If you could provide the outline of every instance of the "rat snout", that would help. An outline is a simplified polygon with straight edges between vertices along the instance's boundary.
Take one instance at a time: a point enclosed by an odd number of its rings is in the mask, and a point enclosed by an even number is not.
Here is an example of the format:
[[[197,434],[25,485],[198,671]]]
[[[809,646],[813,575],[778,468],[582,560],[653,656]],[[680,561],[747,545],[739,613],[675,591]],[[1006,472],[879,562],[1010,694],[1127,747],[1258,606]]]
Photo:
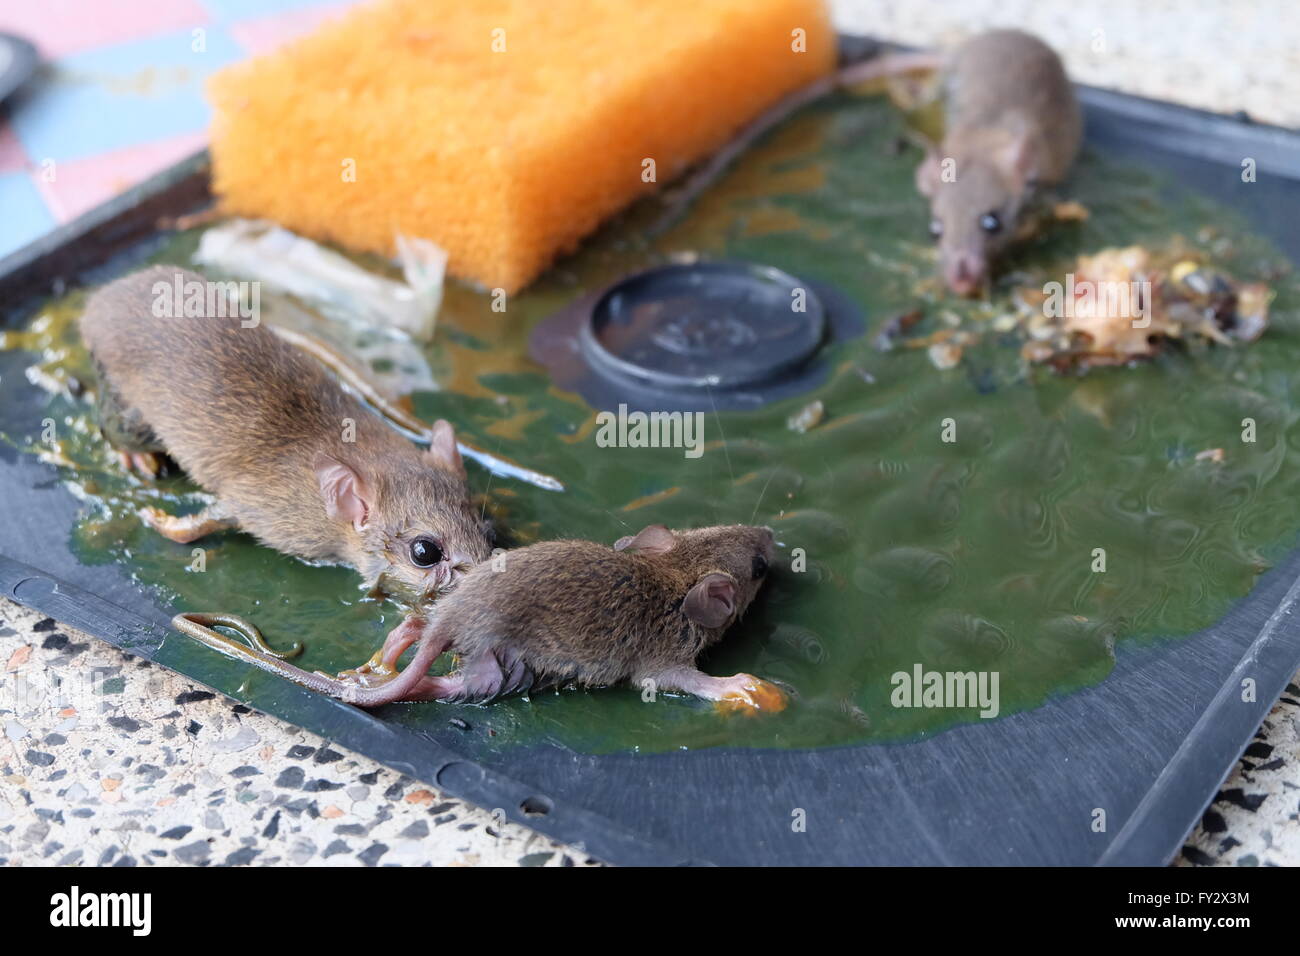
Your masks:
[[[451,582],[456,582],[468,572],[477,562],[473,556],[465,552],[453,550],[448,556],[445,562],[448,568]]]
[[[440,591],[448,587],[452,582],[454,573],[451,568],[445,561],[425,572],[428,591]]]
[[[440,595],[453,589],[477,562],[465,552],[454,550],[444,553],[442,560],[423,570],[420,592],[420,601],[426,603],[437,599]]]
[[[453,587],[476,562],[470,557],[459,551],[450,551],[438,564],[428,570],[427,574],[437,589],[442,590]]]
[[[983,288],[987,274],[987,262],[979,253],[963,250],[945,255],[943,272],[945,283],[953,291],[963,296],[971,297],[977,295]]]

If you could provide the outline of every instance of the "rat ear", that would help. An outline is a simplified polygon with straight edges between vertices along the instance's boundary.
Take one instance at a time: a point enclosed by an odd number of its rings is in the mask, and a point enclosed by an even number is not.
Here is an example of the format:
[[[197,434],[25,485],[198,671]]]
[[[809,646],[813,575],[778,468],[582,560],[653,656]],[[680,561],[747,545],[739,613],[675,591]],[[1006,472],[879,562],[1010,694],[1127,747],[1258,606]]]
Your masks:
[[[1013,136],[996,154],[996,163],[1003,173],[1012,183],[1017,193],[1036,182],[1039,172],[1036,152],[1033,141],[1027,134],[1021,132]]]
[[[938,152],[932,147],[927,147],[925,157],[915,171],[915,182],[917,190],[925,197],[932,198],[941,183],[941,162]]]
[[[730,575],[720,572],[710,572],[702,577],[687,594],[682,605],[685,615],[700,626],[712,628],[724,626],[731,617],[735,609],[736,583]]]
[[[359,532],[368,522],[373,495],[363,478],[350,466],[327,454],[322,453],[316,457],[313,465],[327,514],[333,519],[349,521]]]
[[[434,423],[430,432],[430,446],[424,453],[425,458],[433,467],[450,472],[462,478],[467,476],[452,424],[440,418]]]
[[[613,546],[615,551],[622,551],[627,550],[635,552],[651,554],[661,554],[670,551],[675,545],[676,541],[674,535],[666,526],[660,524],[648,526],[634,536],[625,536],[618,539]]]

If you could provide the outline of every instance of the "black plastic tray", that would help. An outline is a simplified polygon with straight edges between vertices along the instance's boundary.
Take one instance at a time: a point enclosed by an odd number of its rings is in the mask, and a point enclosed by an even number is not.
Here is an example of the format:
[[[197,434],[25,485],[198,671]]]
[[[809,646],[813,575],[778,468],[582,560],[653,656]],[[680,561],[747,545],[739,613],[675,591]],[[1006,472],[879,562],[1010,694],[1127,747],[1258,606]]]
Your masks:
[[[464,799],[489,808],[607,861],[630,864],[1161,864],[1174,855],[1300,662],[1300,628],[1291,617],[1300,588],[1300,550],[1263,576],[1251,594],[1215,626],[1189,638],[1142,647],[1121,644],[1115,670],[1104,682],[1031,711],[951,730],[920,742],[796,751],[707,750],[661,754],[586,755],[549,745],[522,747],[475,761],[451,737],[435,739],[295,687],[279,695],[270,713]],[[1234,205],[1300,263],[1300,134],[1107,92],[1083,89],[1091,145],[1162,166],[1183,183]],[[0,444],[0,593],[148,659],[168,633],[168,615],[117,566],[83,567],[65,546],[81,504],[62,488],[51,468]],[[25,322],[38,300],[68,283],[93,283],[127,270],[160,242],[157,217],[191,211],[208,201],[206,155],[198,155],[0,262],[0,322]],[[40,414],[44,400],[0,354],[0,390],[7,415]],[[1239,169],[1244,156],[1257,160],[1258,182],[1243,185]],[[807,828],[797,833],[791,825],[794,810],[803,809]],[[1246,677],[1257,684],[1254,702],[1241,700]],[[1106,813],[1106,831],[1092,829],[1098,808]]]

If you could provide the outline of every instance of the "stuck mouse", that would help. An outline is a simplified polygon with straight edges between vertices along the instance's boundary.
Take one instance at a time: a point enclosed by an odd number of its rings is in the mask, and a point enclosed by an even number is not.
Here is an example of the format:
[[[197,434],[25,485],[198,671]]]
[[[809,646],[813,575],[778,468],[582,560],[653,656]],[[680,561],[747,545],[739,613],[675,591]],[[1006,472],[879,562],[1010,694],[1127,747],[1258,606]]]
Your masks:
[[[216,501],[198,514],[178,518],[148,507],[140,512],[143,520],[171,540],[187,543],[219,530],[240,529],[276,549],[310,561],[345,563],[357,569],[369,586],[377,586],[416,608],[452,587],[469,567],[490,555],[489,529],[471,503],[453,428],[441,419],[432,427],[430,448],[422,452],[344,391],[317,363],[258,323],[250,325],[228,308],[184,308],[167,293],[172,289],[207,290],[213,286],[195,273],[172,266],[156,266],[113,281],[90,296],[79,326],[98,372],[97,400],[102,431],[128,467],[154,474],[159,453],[169,456]]]
[[[977,35],[952,51],[943,68],[945,135],[938,149],[930,148],[916,173],[916,186],[931,202],[930,232],[938,242],[940,271],[945,284],[956,293],[969,296],[981,293],[990,277],[992,264],[1017,233],[1026,204],[1036,186],[1058,183],[1065,177],[1079,152],[1083,121],[1076,96],[1056,52],[1035,37],[1017,30],[998,30]]]
[[[336,678],[308,672],[224,638],[202,626],[207,615],[180,615],[172,622],[179,629],[219,649],[317,691],[369,708],[397,701],[434,700],[486,702],[505,694],[567,684],[598,686],[628,681],[656,692],[683,692],[746,711],[784,709],[786,695],[771,683],[745,673],[723,678],[708,676],[696,668],[695,659],[741,617],[765,580],[775,552],[771,529],[738,525],[674,531],[654,524],[610,547],[587,541],[566,540],[542,542],[502,554],[473,568],[456,589],[431,609],[426,620],[395,629],[371,662]],[[428,676],[428,668],[448,648],[459,658],[456,670],[447,676]],[[417,651],[404,670],[395,669],[399,656],[414,643]]]
[[[685,180],[651,232],[656,235],[665,232],[733,161],[794,112],[839,89],[848,89],[902,73],[940,71],[945,93],[945,134],[941,146],[927,145],[927,156],[915,173],[916,186],[931,202],[930,232],[939,242],[939,269],[946,285],[963,296],[979,294],[990,275],[990,265],[1014,237],[1034,186],[1056,183],[1065,177],[1078,152],[1082,135],[1081,111],[1073,89],[1056,54],[1038,38],[1016,30],[996,30],[975,36],[946,55],[933,52],[890,52],[847,66],[794,92],[764,112]]]

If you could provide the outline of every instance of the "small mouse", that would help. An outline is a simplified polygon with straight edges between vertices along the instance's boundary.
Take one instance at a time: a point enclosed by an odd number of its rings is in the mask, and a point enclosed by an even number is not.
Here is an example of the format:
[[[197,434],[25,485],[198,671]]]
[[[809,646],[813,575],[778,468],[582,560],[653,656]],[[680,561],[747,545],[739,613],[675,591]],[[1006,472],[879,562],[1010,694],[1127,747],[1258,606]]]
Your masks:
[[[728,166],[766,134],[799,110],[833,92],[908,72],[941,70],[945,93],[945,137],[937,149],[930,145],[915,177],[917,188],[931,203],[930,233],[939,241],[940,272],[947,286],[962,295],[979,294],[990,275],[990,265],[1016,235],[1021,216],[1035,186],[1057,183],[1065,177],[1078,153],[1082,136],[1082,117],[1077,98],[1057,54],[1037,38],[1017,30],[995,30],[975,36],[946,55],[928,51],[888,53],[846,66],[792,93],[762,113],[685,180],[669,199],[667,209],[650,229],[653,236],[665,233]]]
[[[784,709],[787,696],[775,685],[748,674],[712,678],[696,668],[695,659],[741,617],[765,580],[776,552],[771,529],[738,525],[674,531],[654,524],[609,546],[578,540],[548,541],[509,551],[470,570],[457,588],[430,610],[425,621],[411,619],[394,630],[370,662],[337,678],[303,671],[272,656],[233,643],[200,626],[206,615],[180,615],[173,624],[208,644],[214,635],[224,651],[317,691],[369,708],[397,701],[434,700],[486,702],[506,694],[572,683],[591,687],[628,681],[656,692],[684,692],[747,712]],[[446,676],[427,676],[435,658],[450,648],[458,658],[457,670]],[[418,647],[409,665],[397,672],[398,657],[414,643]]]
[[[940,272],[947,287],[963,296],[980,294],[990,277],[992,264],[1017,233],[1026,203],[1036,186],[1057,183],[1065,177],[1079,152],[1082,135],[1082,116],[1077,98],[1057,54],[1039,39],[1018,30],[995,30],[975,36],[954,50],[943,67],[945,98],[945,135],[939,148],[930,148],[916,173],[916,186],[931,202],[930,232],[938,242]]]
[[[490,529],[471,502],[453,428],[441,419],[432,427],[430,448],[422,452],[347,393],[316,362],[260,324],[247,323],[231,309],[174,308],[172,288],[212,289],[202,276],[175,266],[156,266],[116,280],[91,295],[79,323],[98,374],[97,400],[102,430],[128,467],[154,474],[157,455],[166,454],[216,501],[198,514],[178,518],[152,508],[141,509],[141,519],[173,541],[187,543],[219,530],[240,529],[276,549],[310,561],[349,564],[367,582],[418,608],[452,586],[472,566],[491,554]]]

